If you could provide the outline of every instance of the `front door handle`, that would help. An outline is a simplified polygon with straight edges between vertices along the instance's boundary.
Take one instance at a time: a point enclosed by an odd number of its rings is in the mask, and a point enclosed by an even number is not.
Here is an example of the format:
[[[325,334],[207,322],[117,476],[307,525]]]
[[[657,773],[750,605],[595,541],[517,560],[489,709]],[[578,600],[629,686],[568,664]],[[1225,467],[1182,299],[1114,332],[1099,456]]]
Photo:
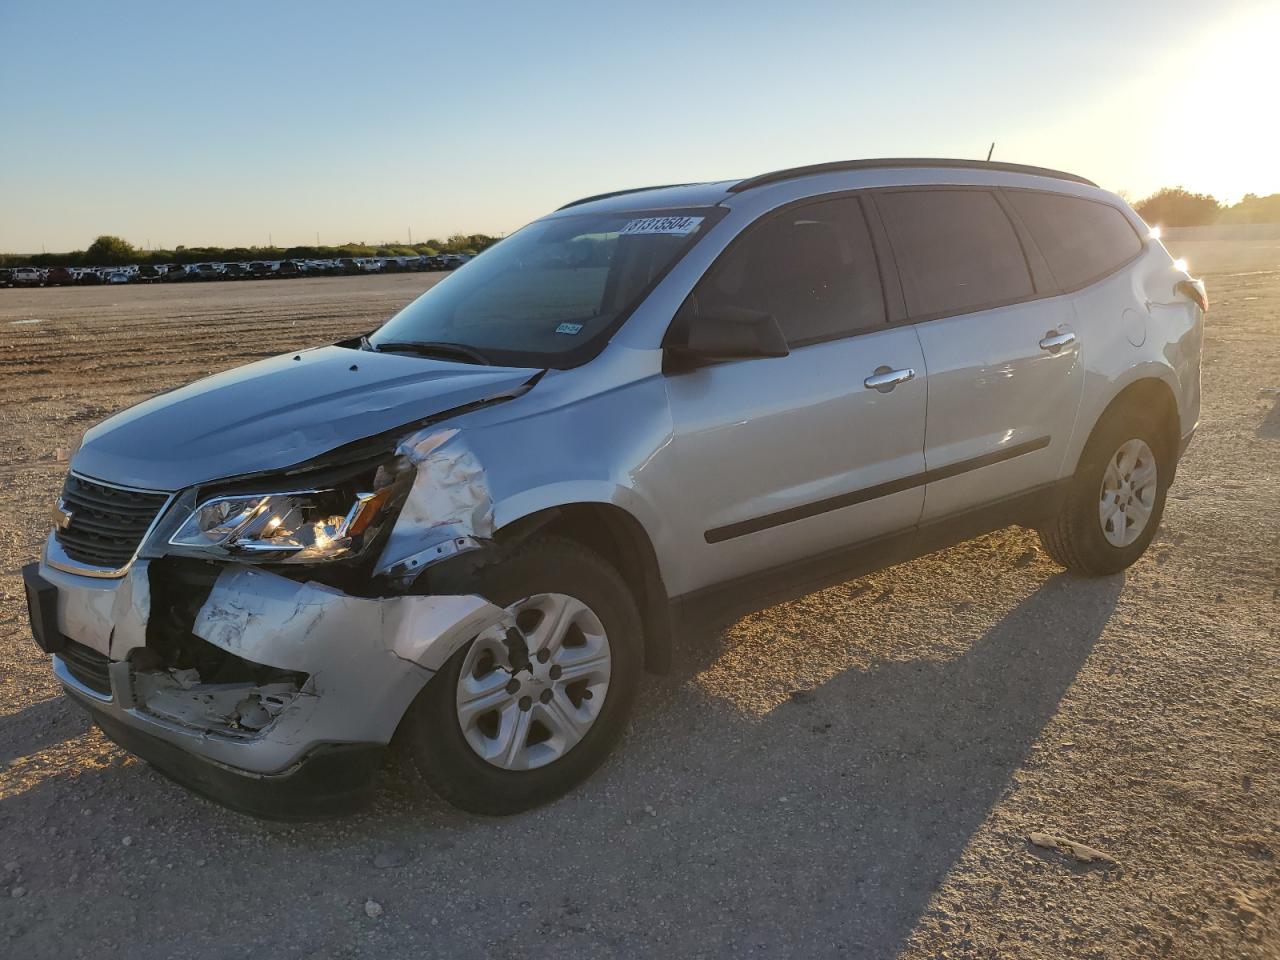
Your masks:
[[[864,386],[868,389],[873,389],[886,394],[891,391],[899,384],[912,380],[915,376],[916,371],[912,368],[894,369],[886,365],[878,366],[873,374],[864,379]]]
[[[1075,343],[1076,337],[1074,333],[1069,331],[1060,333],[1051,329],[1039,343],[1040,348],[1054,354],[1060,352],[1063,348]]]

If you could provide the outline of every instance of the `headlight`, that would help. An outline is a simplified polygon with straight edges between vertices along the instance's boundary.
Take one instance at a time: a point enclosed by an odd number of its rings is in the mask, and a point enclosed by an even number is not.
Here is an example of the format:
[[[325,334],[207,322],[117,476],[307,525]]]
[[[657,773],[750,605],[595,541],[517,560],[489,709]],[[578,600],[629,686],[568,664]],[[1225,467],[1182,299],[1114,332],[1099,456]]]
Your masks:
[[[380,519],[392,498],[393,486],[387,484],[372,492],[332,489],[226,496],[206,500],[195,509],[168,542],[173,546],[276,563],[312,562],[337,559],[359,551],[365,533]]]

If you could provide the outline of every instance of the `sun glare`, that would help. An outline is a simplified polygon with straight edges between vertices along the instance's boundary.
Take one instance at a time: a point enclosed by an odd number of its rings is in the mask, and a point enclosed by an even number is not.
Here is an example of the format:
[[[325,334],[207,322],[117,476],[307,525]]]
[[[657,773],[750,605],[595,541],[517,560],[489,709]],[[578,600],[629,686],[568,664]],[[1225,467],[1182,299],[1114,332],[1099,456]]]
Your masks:
[[[1163,123],[1164,155],[1169,169],[1177,171],[1187,189],[1212,193],[1221,201],[1235,202],[1246,193],[1267,194],[1280,191],[1280,127],[1273,119],[1280,108],[1280,77],[1275,64],[1280,27],[1280,9],[1254,10],[1210,32],[1199,43],[1190,45],[1175,62],[1175,75],[1168,79],[1179,95],[1169,99]]]

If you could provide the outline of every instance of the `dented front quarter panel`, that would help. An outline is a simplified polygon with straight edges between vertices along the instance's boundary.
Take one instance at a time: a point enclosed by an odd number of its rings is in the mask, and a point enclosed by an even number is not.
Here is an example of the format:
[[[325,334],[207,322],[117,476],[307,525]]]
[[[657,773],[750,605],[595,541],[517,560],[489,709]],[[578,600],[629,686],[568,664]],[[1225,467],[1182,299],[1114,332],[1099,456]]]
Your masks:
[[[661,371],[661,351],[631,349],[610,344],[591,364],[569,370],[550,370],[533,389],[517,400],[451,419],[446,428],[434,427],[406,438],[400,450],[417,464],[418,474],[376,569],[402,579],[415,576],[429,563],[482,544],[498,530],[534,512],[570,504],[597,503],[620,507],[641,523],[663,561],[662,577],[669,586],[682,580],[676,532],[656,507],[671,479],[662,477],[663,453],[672,440],[672,423]]]
[[[429,427],[409,435],[398,445],[397,453],[414,467],[414,476],[403,505],[374,570],[375,575],[387,575],[396,580],[413,579],[428,563],[474,547],[493,536],[494,520],[486,473],[457,429]]]

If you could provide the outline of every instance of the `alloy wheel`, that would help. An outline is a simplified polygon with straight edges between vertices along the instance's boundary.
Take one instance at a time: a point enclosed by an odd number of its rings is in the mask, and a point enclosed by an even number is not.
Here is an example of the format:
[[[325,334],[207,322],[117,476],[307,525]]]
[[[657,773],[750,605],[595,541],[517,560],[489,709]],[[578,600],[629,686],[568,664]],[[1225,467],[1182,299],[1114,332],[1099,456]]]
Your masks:
[[[523,599],[505,608],[516,624],[503,634],[491,632],[476,638],[464,659],[456,690],[457,721],[470,748],[485,761],[508,771],[534,770],[560,758],[582,740],[599,716],[608,690],[611,666],[609,639],[599,618],[585,603],[564,594],[543,593]]]
[[[1099,519],[1104,536],[1112,546],[1122,548],[1130,546],[1142,535],[1150,520],[1158,492],[1158,468],[1156,459],[1149,445],[1143,440],[1135,438],[1127,441],[1113,454],[1105,469],[1099,496]]]

